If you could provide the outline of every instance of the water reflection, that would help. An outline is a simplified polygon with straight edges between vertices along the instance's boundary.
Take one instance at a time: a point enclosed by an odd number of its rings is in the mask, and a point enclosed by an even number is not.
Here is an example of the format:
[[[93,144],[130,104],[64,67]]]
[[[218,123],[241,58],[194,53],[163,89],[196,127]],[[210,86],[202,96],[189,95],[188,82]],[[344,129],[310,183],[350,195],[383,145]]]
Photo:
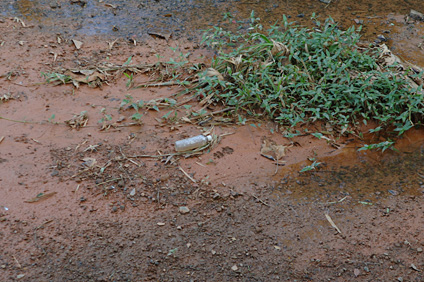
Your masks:
[[[175,0],[163,0],[159,1],[149,0],[114,0],[109,4],[103,1],[84,1],[85,5],[70,4],[72,1],[59,0],[55,1],[45,0],[16,0],[8,5],[1,5],[0,10],[3,15],[24,17],[25,20],[37,22],[46,29],[59,33],[64,26],[61,22],[74,23],[74,30],[67,30],[71,33],[92,35],[98,33],[124,36],[145,34],[152,29],[158,29],[169,30],[177,34],[188,33],[216,24],[221,20],[224,13],[231,13],[240,19],[248,18],[252,10],[266,23],[271,24],[281,19],[283,14],[289,15],[292,19],[305,24],[313,12],[324,18],[330,15],[345,26],[353,25],[355,18],[362,19],[366,22],[380,17],[380,21],[385,19],[389,13],[404,15],[408,13],[411,8],[424,11],[424,1],[414,0],[405,1],[397,0],[385,1],[384,6],[381,2],[360,0],[344,0],[334,1],[328,5],[316,0],[295,1],[291,0],[281,1],[269,0],[263,1],[253,0],[234,0],[230,1],[216,0],[193,0],[189,1]],[[366,26],[366,33],[380,32],[378,26]]]
[[[320,160],[325,165],[313,173],[298,174],[300,167],[293,167],[292,171],[282,177],[274,179],[273,189],[276,196],[286,195],[288,192],[291,197],[302,199],[306,197],[311,198],[326,198],[328,199],[341,198],[345,196],[352,196],[359,200],[372,202],[381,198],[394,197],[399,195],[418,196],[424,194],[424,144],[422,140],[423,131],[420,132],[421,139],[417,144],[406,146],[398,152],[390,152],[383,154],[380,152],[358,152],[354,149],[346,151],[338,156]]]

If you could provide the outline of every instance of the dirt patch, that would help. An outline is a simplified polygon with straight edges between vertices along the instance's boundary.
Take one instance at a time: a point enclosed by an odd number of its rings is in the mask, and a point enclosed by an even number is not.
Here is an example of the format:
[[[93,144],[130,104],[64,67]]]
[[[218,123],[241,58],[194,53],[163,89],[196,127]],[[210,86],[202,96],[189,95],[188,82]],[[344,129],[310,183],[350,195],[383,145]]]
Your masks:
[[[0,74],[6,74],[1,78],[0,99],[0,222],[1,230],[0,277],[5,281],[257,281],[348,281],[422,281],[424,266],[423,197],[424,181],[422,129],[411,129],[398,143],[399,152],[360,152],[356,150],[362,143],[353,136],[336,139],[337,148],[315,137],[301,135],[291,140],[282,136],[283,129],[270,122],[249,120],[242,126],[231,119],[223,121],[221,116],[189,123],[163,117],[174,109],[179,117],[185,116],[189,110],[202,108],[192,101],[191,108],[140,110],[141,118],[133,121],[134,109],[120,106],[128,95],[137,101],[170,97],[181,89],[174,86],[127,89],[128,77],[122,76],[100,87],[45,84],[40,72],[49,72],[59,68],[82,68],[104,62],[123,65],[131,55],[133,63],[156,63],[160,54],[165,62],[175,54],[169,47],[192,53],[189,60],[201,63],[204,52],[184,39],[136,42],[120,39],[111,47],[106,38],[82,38],[83,46],[78,51],[70,37],[40,32],[13,19],[5,18],[0,23]],[[214,147],[195,157],[174,156],[174,142],[210,129],[222,139]],[[287,148],[278,166],[275,161],[260,155],[264,139]],[[299,174],[302,168],[312,163],[308,158],[322,162],[321,169]],[[148,73],[134,76],[134,84],[152,80]],[[395,26],[402,30],[410,24],[399,21]],[[423,52],[413,45],[407,45],[416,53]],[[422,25],[416,22],[417,34],[422,31]],[[220,108],[212,105],[211,112]],[[405,39],[400,32],[396,38]],[[407,41],[396,41],[399,46]]]

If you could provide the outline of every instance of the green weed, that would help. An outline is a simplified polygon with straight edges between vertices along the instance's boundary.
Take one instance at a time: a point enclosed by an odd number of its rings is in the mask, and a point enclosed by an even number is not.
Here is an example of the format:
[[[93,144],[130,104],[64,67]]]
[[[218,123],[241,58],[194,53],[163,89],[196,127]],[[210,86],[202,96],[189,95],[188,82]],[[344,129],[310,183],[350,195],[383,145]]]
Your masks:
[[[252,14],[249,27],[232,32],[216,26],[205,33],[203,43],[216,52],[210,68],[200,74],[199,82],[193,89],[194,95],[207,96],[213,94],[213,99],[255,117],[266,116],[285,126],[292,127],[322,120],[344,133],[349,126],[357,127],[361,122],[376,121],[380,124],[375,130],[392,129],[400,135],[423,120],[423,88],[412,84],[409,77],[422,78],[423,74],[409,69],[400,72],[393,66],[386,66],[378,62],[381,51],[377,46],[363,47],[360,43],[360,28],[351,27],[346,30],[341,30],[333,19],[329,18],[323,22],[318,21],[314,15],[311,19],[315,25],[314,29],[303,28],[288,22],[285,15],[281,24],[272,26],[268,31],[263,31],[258,19]],[[384,144],[372,148],[386,148]]]
[[[304,167],[300,170],[301,174],[303,172],[312,171],[310,170],[315,170],[319,167],[321,163],[320,162],[312,161],[314,162],[310,165]]]

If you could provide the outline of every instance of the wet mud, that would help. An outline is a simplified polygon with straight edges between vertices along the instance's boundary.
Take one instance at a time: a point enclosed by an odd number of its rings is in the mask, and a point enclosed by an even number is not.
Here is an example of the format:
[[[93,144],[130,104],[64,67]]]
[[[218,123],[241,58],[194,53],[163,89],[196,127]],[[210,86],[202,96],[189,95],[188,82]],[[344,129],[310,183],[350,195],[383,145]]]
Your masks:
[[[423,52],[419,47],[424,29],[421,22],[404,20],[411,8],[424,12],[421,1],[333,1],[328,5],[319,1],[176,1],[15,1],[0,6],[0,246],[0,281],[351,281],[422,281],[424,266],[424,140],[424,131],[419,127],[409,130],[396,144],[397,151],[374,152],[357,150],[365,143],[378,140],[378,136],[366,136],[365,141],[353,136],[336,138],[337,148],[312,136],[283,137],[283,129],[268,121],[248,120],[244,126],[235,122],[187,123],[162,120],[169,110],[143,110],[140,124],[130,126],[133,110],[119,107],[125,97],[147,100],[171,96],[181,89],[173,86],[127,89],[127,78],[123,76],[99,88],[45,84],[41,73],[63,68],[80,68],[106,61],[122,64],[132,55],[133,63],[155,63],[160,55],[166,60],[176,55],[169,47],[192,53],[190,61],[207,60],[208,52],[195,43],[202,29],[219,24],[224,11],[246,20],[253,8],[259,17],[270,23],[280,19],[283,12],[303,24],[314,11],[322,17],[330,15],[346,27],[357,22],[363,25],[364,40],[374,41],[380,33],[387,37],[394,52],[405,59],[423,67]],[[174,152],[174,141],[202,133],[214,123],[213,133],[223,136],[216,146],[198,156],[189,158],[146,157]],[[285,155],[278,164],[260,154],[265,139],[286,147]],[[87,125],[73,130],[65,122],[84,111],[88,113]],[[149,73],[134,76],[134,84],[150,81]],[[320,163],[319,167],[303,173],[298,172],[315,161]],[[170,34],[168,40],[149,35],[150,31]],[[181,108],[176,110],[179,117],[186,116],[188,109]],[[83,41],[82,49],[77,50],[72,39]],[[195,110],[201,107],[193,100],[189,105]],[[111,38],[119,39],[110,47]],[[105,121],[112,126],[104,128]]]

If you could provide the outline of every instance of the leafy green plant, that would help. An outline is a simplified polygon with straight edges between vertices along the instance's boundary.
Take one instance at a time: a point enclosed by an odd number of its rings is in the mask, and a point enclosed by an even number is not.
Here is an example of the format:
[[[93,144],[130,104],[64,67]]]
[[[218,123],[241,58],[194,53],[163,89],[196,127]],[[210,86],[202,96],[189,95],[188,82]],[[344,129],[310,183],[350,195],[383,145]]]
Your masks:
[[[314,170],[315,170],[319,167],[321,163],[316,161],[312,161],[314,162],[310,165],[304,167],[300,170],[301,174],[303,172]]]
[[[73,81],[71,77],[68,75],[57,73],[47,73],[41,72],[41,74],[45,79],[47,83],[60,84],[65,84],[70,83]]]
[[[203,43],[216,52],[209,69],[199,74],[199,81],[193,89],[194,95],[208,96],[212,94],[214,100],[233,107],[252,116],[267,116],[283,125],[291,127],[311,122],[323,121],[346,132],[349,126],[357,126],[373,119],[379,123],[379,128],[392,129],[400,135],[423,120],[423,103],[424,93],[421,88],[411,83],[410,77],[422,78],[423,73],[416,73],[409,68],[400,73],[396,68],[379,63],[381,50],[378,46],[365,47],[359,43],[360,37],[360,28],[351,27],[346,30],[341,30],[331,17],[322,23],[313,15],[314,29],[303,28],[288,22],[285,15],[281,24],[272,26],[268,31],[264,31],[258,20],[252,12],[250,26],[246,29],[239,29],[234,32],[216,26],[205,33]],[[233,21],[232,17],[225,15],[228,20]]]
[[[48,122],[53,123],[54,123],[55,115],[56,114],[52,114],[50,118],[49,117]]]
[[[103,124],[108,121],[111,121],[112,120],[112,116],[106,112],[106,108],[102,108],[100,111],[103,116],[98,122],[98,123]]]
[[[128,80],[126,84],[127,89],[128,88],[132,88],[131,87],[133,84],[133,75],[134,75],[133,73],[129,74],[125,72],[124,73],[124,74],[127,78]]]
[[[358,151],[369,150],[380,150],[383,152],[388,149],[395,150],[397,150],[393,147],[395,143],[396,142],[389,140],[386,141],[374,144],[367,144],[362,147],[358,149]]]

